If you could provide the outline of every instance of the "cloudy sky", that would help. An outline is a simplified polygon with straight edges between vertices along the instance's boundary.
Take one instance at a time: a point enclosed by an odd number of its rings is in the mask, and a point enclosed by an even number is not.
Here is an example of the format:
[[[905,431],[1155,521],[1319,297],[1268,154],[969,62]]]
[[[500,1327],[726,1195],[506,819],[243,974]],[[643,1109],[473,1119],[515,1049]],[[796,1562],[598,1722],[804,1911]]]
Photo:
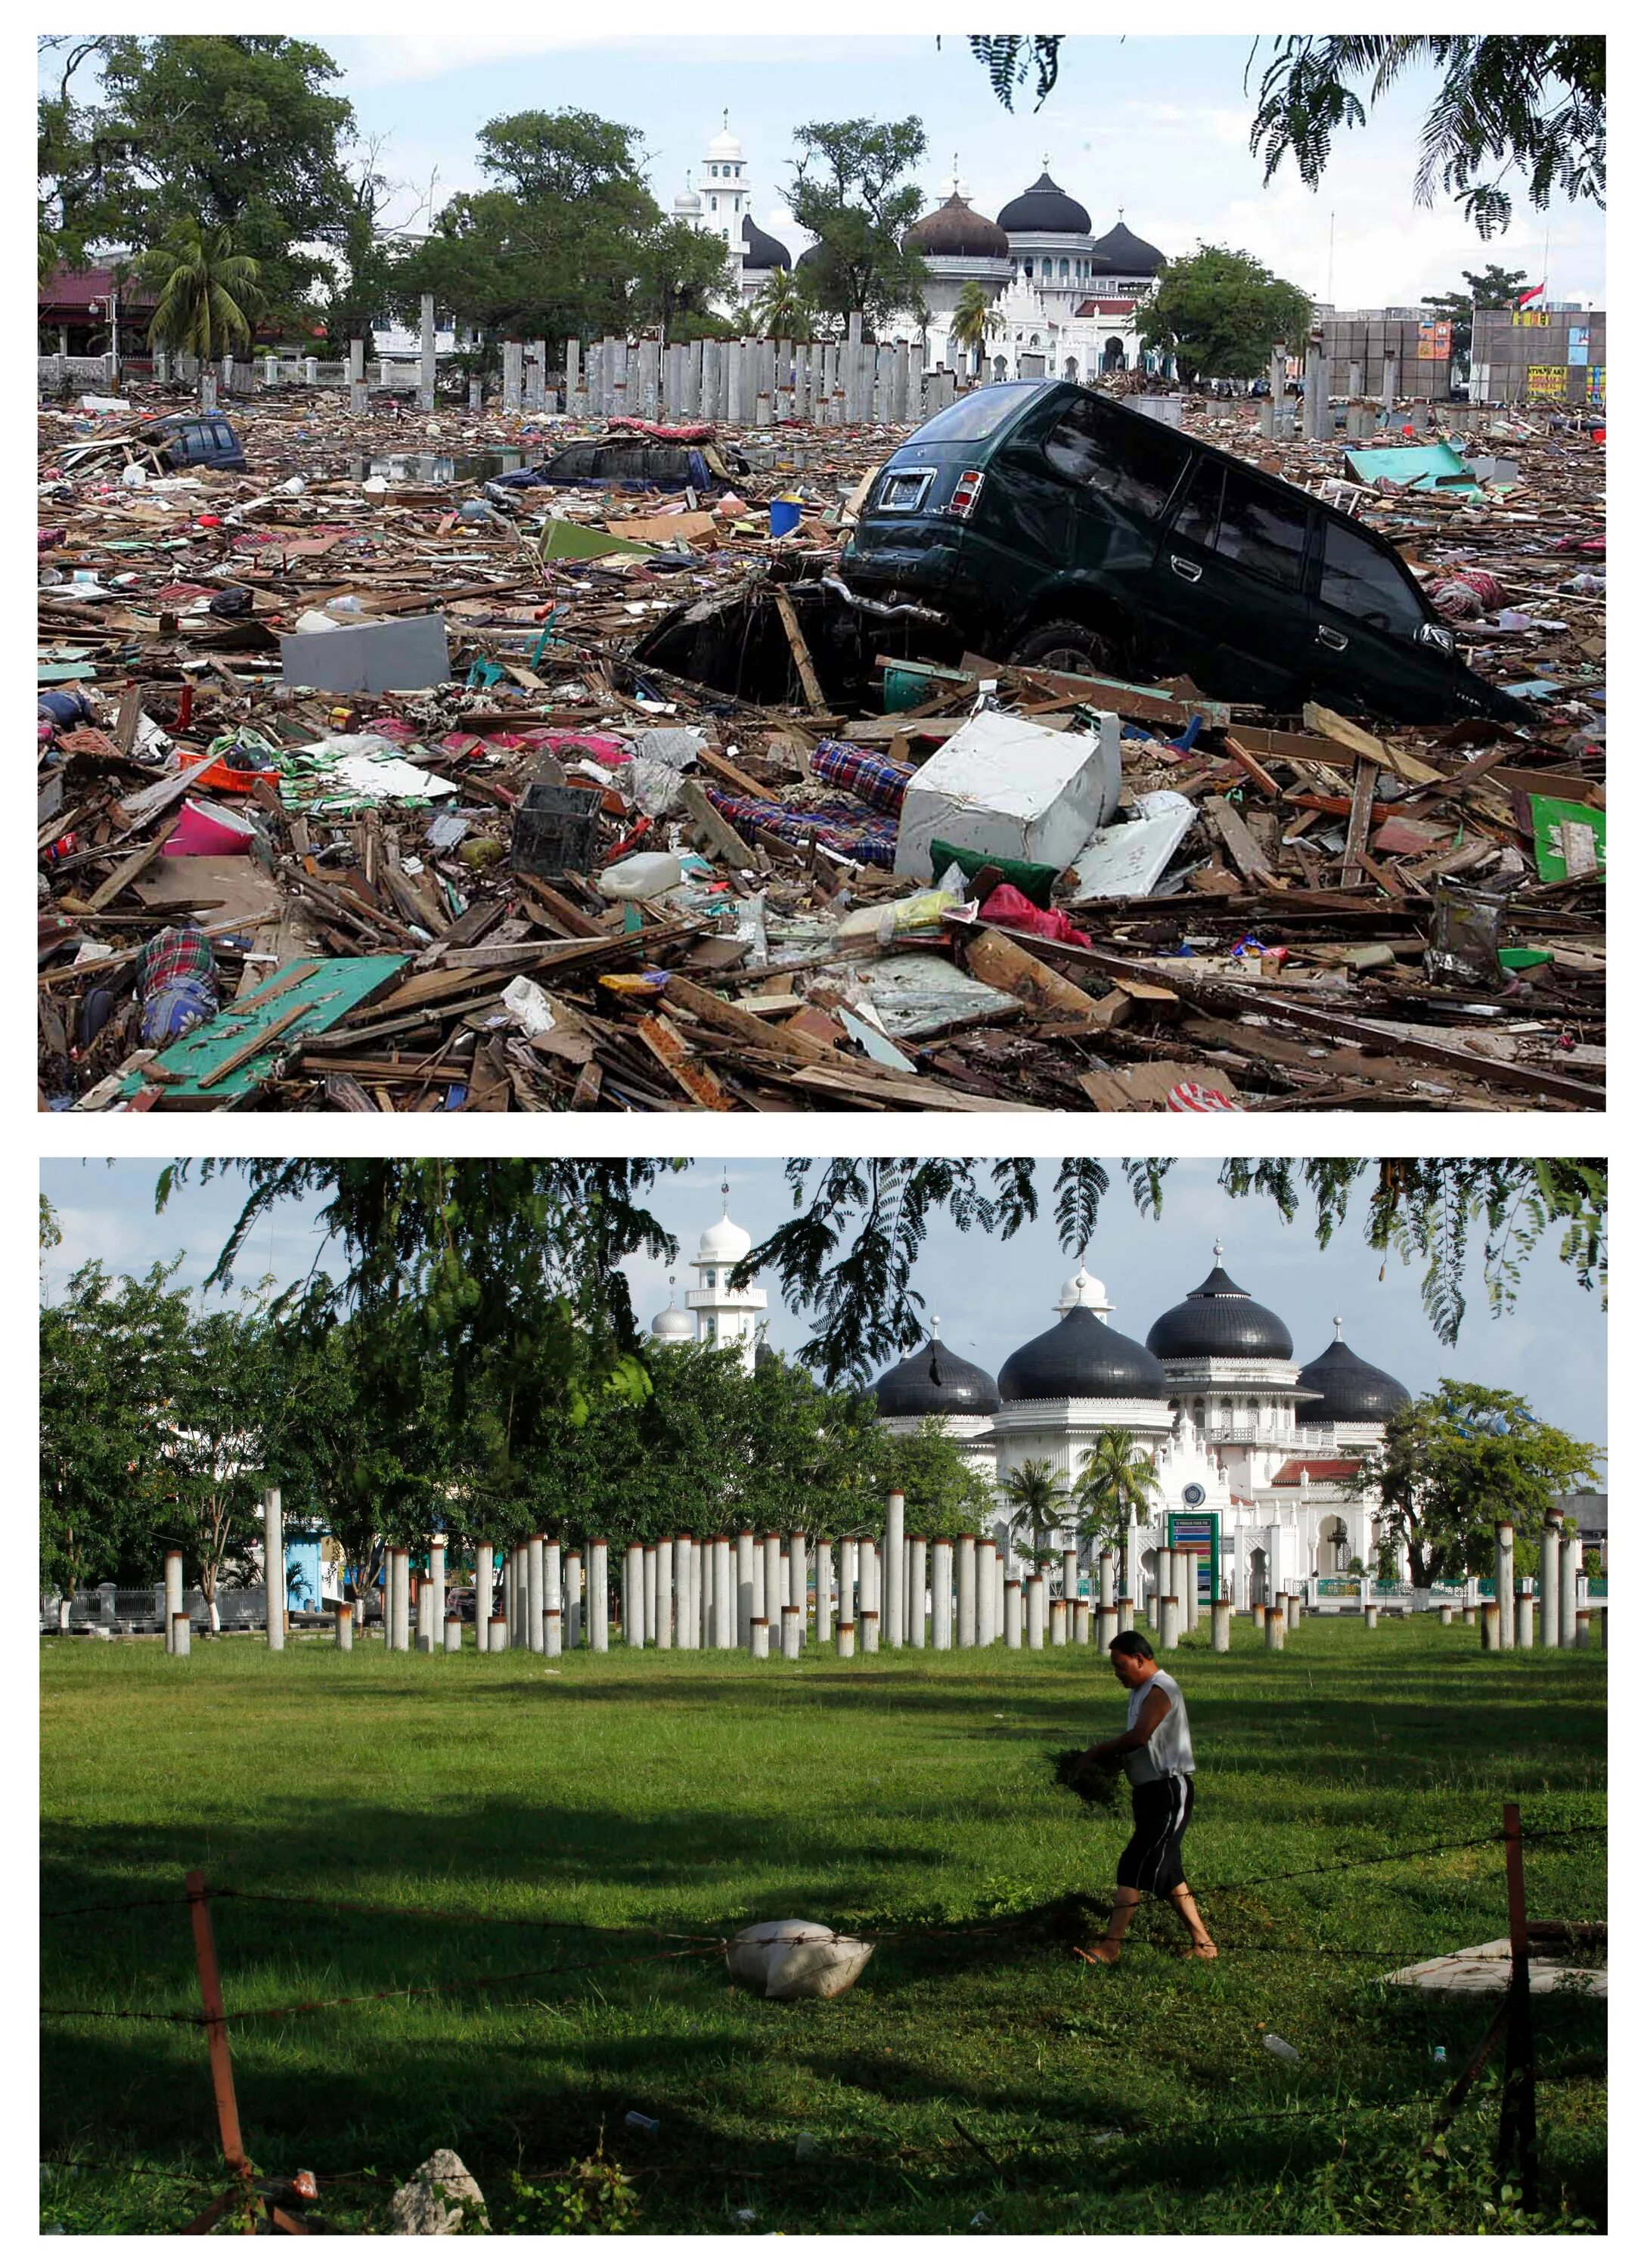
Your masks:
[[[1115,1179],[1087,1263],[1106,1285],[1115,1328],[1136,1337],[1207,1273],[1218,1235],[1234,1278],[1288,1323],[1300,1361],[1327,1345],[1338,1312],[1353,1349],[1420,1394],[1444,1374],[1522,1392],[1541,1416],[1589,1441],[1605,1442],[1605,1320],[1596,1294],[1584,1293],[1550,1251],[1530,1262],[1515,1311],[1493,1322],[1475,1262],[1459,1344],[1441,1346],[1420,1311],[1419,1271],[1368,1250],[1354,1216],[1322,1254],[1304,1220],[1287,1226],[1269,1200],[1224,1197],[1212,1163],[1180,1160],[1170,1171],[1161,1219],[1143,1219]],[[48,1289],[59,1291],[76,1265],[95,1256],[112,1270],[141,1273],[155,1260],[183,1256],[182,1282],[203,1282],[236,1214],[243,1186],[234,1176],[202,1188],[192,1180],[157,1219],[153,1200],[158,1166],[153,1160],[55,1160],[42,1162],[42,1187],[60,1214],[65,1241],[48,1257]],[[1006,1243],[941,1226],[929,1235],[915,1283],[947,1345],[995,1373],[1010,1351],[1054,1322],[1053,1305],[1073,1263],[1060,1251],[1051,1220],[1045,1217]],[[732,1217],[761,1241],[787,1218],[790,1205],[779,1161],[701,1160],[662,1182],[652,1207],[682,1248],[675,1270],[682,1292],[697,1282],[689,1265],[701,1234],[720,1214],[720,1182],[728,1181]],[[270,1274],[283,1285],[307,1270],[321,1241],[312,1209],[289,1206],[260,1228],[243,1259],[242,1281]],[[640,1259],[628,1264],[638,1313],[646,1319],[668,1303],[668,1266]],[[785,1312],[770,1284],[771,1344],[791,1352],[808,1336],[804,1317]],[[1040,1169],[1048,1193],[1051,1167]]]
[[[1153,38],[1087,33],[1067,38],[1058,88],[1036,114],[1028,93],[1010,115],[999,106],[960,34],[837,35],[631,36],[656,11],[637,0],[618,40],[595,29],[333,33],[299,7],[291,29],[319,40],[336,59],[365,137],[386,136],[380,166],[401,188],[390,217],[408,224],[457,190],[479,186],[474,136],[489,119],[527,108],[584,107],[640,129],[652,190],[666,210],[727,111],[751,169],[757,220],[796,249],[800,242],[781,195],[794,157],[793,128],[808,121],[918,114],[927,130],[928,155],[917,177],[931,203],[946,195],[955,163],[976,207],[992,216],[1037,176],[1043,164],[1104,232],[1117,217],[1170,255],[1190,252],[1199,239],[1244,248],[1309,291],[1341,307],[1417,303],[1424,294],[1459,288],[1462,268],[1496,261],[1548,281],[1549,297],[1604,302],[1603,214],[1557,199],[1545,217],[1524,211],[1508,233],[1485,247],[1447,202],[1423,211],[1412,202],[1419,129],[1434,86],[1432,74],[1413,74],[1377,107],[1367,129],[1341,137],[1320,193],[1305,190],[1290,164],[1267,189],[1248,148],[1249,121],[1271,35],[1227,37],[1181,31],[1203,11],[1190,3],[1172,14],[1180,36]],[[918,0],[898,0],[898,21],[940,16]],[[770,15],[722,0],[716,23]],[[358,5],[337,11],[352,23],[391,12]],[[847,3],[828,12],[837,25],[863,13]]]

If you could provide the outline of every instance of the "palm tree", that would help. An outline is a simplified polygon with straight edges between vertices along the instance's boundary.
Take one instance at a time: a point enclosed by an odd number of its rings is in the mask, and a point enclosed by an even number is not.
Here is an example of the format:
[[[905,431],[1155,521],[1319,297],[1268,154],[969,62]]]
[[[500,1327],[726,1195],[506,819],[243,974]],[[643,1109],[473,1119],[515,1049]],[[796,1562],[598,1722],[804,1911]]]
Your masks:
[[[1004,323],[986,288],[980,282],[972,280],[965,284],[958,300],[951,327],[951,335],[964,352],[980,358],[989,339],[1004,329]]]
[[[1099,1434],[1074,1493],[1081,1535],[1099,1549],[1117,1547],[1134,1514],[1144,1513],[1159,1484],[1153,1460],[1139,1451],[1132,1432],[1113,1427]]]
[[[1050,1459],[1028,1458],[1007,1476],[1004,1484],[1005,1494],[1017,1516],[1024,1516],[1031,1522],[1034,1560],[1043,1556],[1044,1531],[1056,1523],[1058,1515],[1067,1506],[1067,1494]]]
[[[760,335],[768,338],[796,339],[804,335],[813,313],[804,281],[790,269],[778,267],[771,270],[750,309]]]
[[[148,331],[150,342],[196,356],[203,364],[216,361],[239,343],[251,344],[254,320],[264,299],[258,284],[259,262],[235,251],[232,232],[225,226],[209,226],[195,217],[174,222],[159,243],[144,253],[137,264],[144,279],[159,286],[159,297]]]

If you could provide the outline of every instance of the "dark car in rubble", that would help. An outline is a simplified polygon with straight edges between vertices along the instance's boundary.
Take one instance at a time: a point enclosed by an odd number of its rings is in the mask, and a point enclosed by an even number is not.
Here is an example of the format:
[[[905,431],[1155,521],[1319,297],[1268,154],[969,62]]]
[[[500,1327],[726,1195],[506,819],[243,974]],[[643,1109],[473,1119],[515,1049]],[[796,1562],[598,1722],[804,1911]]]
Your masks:
[[[158,464],[163,470],[180,472],[203,467],[241,472],[247,468],[242,445],[226,416],[214,412],[178,412],[147,419],[137,425],[73,445],[63,451],[59,460],[65,474],[130,462]]]
[[[1137,680],[1185,671],[1207,695],[1294,714],[1309,700],[1380,720],[1434,725],[1471,719],[1524,722],[1526,711],[1460,661],[1454,639],[1391,542],[1301,490],[1119,401],[1070,382],[1022,381],[977,388],[937,414],[897,450],[875,482],[842,560],[841,575],[852,590],[886,602],[912,601],[942,610],[959,644],[994,659]]]
[[[636,435],[572,441],[540,465],[520,474],[501,476],[501,485],[587,486],[708,491],[729,486],[748,474],[747,461],[734,449],[714,443],[667,442]]]

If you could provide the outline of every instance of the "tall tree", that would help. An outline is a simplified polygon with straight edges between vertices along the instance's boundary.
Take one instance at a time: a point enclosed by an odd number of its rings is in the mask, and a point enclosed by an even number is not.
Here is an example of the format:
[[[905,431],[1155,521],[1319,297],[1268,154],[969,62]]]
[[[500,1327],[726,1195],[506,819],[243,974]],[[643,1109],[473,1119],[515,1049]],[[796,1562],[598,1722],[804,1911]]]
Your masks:
[[[1069,1495],[1051,1459],[1029,1457],[1003,1477],[1002,1488],[1016,1518],[1028,1521],[1032,1536],[1032,1553],[1036,1562],[1043,1555],[1048,1531],[1058,1524],[1069,1505]]]
[[[1104,1429],[1098,1436],[1074,1491],[1074,1502],[1080,1515],[1080,1532],[1097,1550],[1117,1548],[1132,1521],[1143,1519],[1160,1484],[1154,1462],[1139,1447],[1133,1433],[1125,1428]]]
[[[905,1498],[905,1532],[944,1538],[984,1533],[993,1508],[993,1492],[988,1483],[965,1461],[961,1446],[944,1432],[940,1419],[927,1416],[912,1434],[881,1436],[876,1463],[879,1501],[865,1510],[859,1525],[877,1531],[882,1525],[882,1493],[900,1490]]]
[[[1412,1581],[1420,1588],[1441,1578],[1488,1572],[1493,1564],[1493,1525],[1500,1520],[1539,1528],[1554,1496],[1596,1478],[1598,1449],[1537,1419],[1527,1400],[1509,1391],[1443,1378],[1438,1388],[1402,1409],[1388,1422],[1382,1443],[1364,1458],[1360,1483],[1377,1494],[1384,1513],[1384,1532],[1408,1553]]]
[[[634,251],[635,279],[629,308],[636,324],[657,323],[667,342],[680,337],[680,322],[712,314],[711,300],[729,291],[730,263],[719,239],[681,219],[660,220],[638,238]]]
[[[918,187],[903,179],[925,153],[925,131],[917,115],[896,122],[878,122],[866,118],[807,124],[794,134],[801,152],[785,199],[798,223],[817,239],[815,258],[807,262],[807,285],[819,308],[843,316],[859,313],[869,328],[905,310],[923,318],[923,294],[927,271],[918,254],[903,249],[902,236],[918,215],[922,201]]]
[[[197,1309],[168,1346],[169,1386],[164,1408],[154,1418],[161,1473],[156,1533],[183,1550],[185,1580],[197,1579],[213,1631],[220,1626],[217,1594],[225,1572],[247,1573],[253,1563],[262,1488],[279,1477],[270,1468],[269,1451],[276,1423],[281,1365],[273,1322],[262,1296],[251,1294],[235,1308]],[[284,1570],[264,1570],[272,1594],[282,1598]]]
[[[1512,309],[1530,278],[1524,270],[1510,270],[1491,262],[1480,272],[1463,270],[1466,291],[1424,297],[1421,304],[1434,309],[1435,315],[1452,323],[1452,358],[1460,363],[1471,363],[1474,313]]]
[[[1298,349],[1305,340],[1311,317],[1311,304],[1305,291],[1276,276],[1251,255],[1223,247],[1200,245],[1192,254],[1167,262],[1160,272],[1157,288],[1138,312],[1138,335],[1145,344],[1170,351],[1185,378],[1248,379],[1265,370],[1276,341]]]
[[[203,225],[195,217],[173,222],[160,243],[146,251],[136,264],[139,275],[159,291],[147,335],[153,342],[212,362],[238,347],[250,345],[256,314],[262,302],[258,261],[235,251],[232,230]]]
[[[767,338],[792,340],[807,336],[814,311],[807,278],[793,269],[777,268],[770,273],[750,310],[759,335]]]
[[[971,357],[972,371],[978,369],[990,339],[1003,330],[1005,322],[986,287],[977,280],[966,282],[957,301],[952,322],[952,333],[962,351]]]

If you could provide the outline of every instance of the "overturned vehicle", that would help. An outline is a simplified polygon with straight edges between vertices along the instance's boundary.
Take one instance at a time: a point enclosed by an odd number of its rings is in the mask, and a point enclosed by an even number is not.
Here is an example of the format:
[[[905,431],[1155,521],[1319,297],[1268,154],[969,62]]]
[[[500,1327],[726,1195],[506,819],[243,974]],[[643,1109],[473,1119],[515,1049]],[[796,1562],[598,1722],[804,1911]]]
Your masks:
[[[1068,382],[988,386],[962,397],[915,432],[872,482],[834,573],[794,586],[820,681],[830,700],[859,697],[877,652],[955,664],[964,656],[1143,683],[1184,673],[1205,696],[1295,716],[1309,700],[1372,721],[1434,726],[1475,720],[1522,725],[1529,712],[1463,663],[1453,635],[1392,543],[1307,492],[1118,401]],[[749,699],[783,699],[784,625],[755,593],[741,627],[724,600],[706,601],[660,623],[635,654]]]

